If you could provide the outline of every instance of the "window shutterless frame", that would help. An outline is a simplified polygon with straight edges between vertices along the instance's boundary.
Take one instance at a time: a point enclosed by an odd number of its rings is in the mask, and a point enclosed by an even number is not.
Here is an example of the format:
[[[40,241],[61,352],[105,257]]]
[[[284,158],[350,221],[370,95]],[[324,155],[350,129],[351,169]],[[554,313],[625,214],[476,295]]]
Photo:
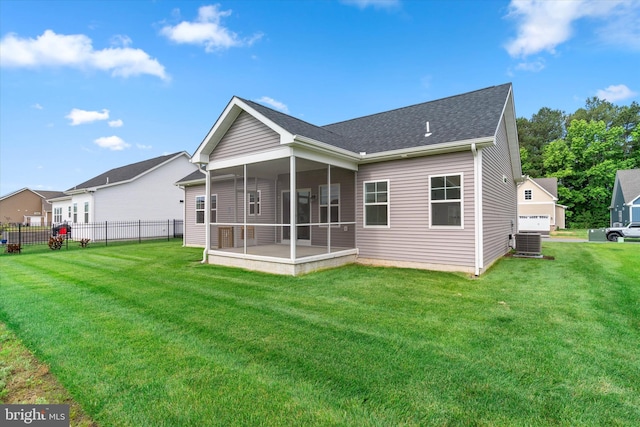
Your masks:
[[[451,174],[433,175],[429,175],[429,227],[440,229],[464,229],[464,178],[463,173],[449,173]]]
[[[330,222],[332,227],[339,227],[340,217],[340,183],[332,183],[330,188],[327,184],[319,185],[319,222],[325,224]],[[326,227],[326,225],[321,225],[321,227]]]
[[[379,180],[377,181],[367,181],[363,182],[363,210],[364,222],[363,226],[366,228],[390,228],[390,180]]]
[[[205,204],[206,196],[202,195],[199,195],[195,197],[195,223],[198,224],[204,224],[205,222]]]

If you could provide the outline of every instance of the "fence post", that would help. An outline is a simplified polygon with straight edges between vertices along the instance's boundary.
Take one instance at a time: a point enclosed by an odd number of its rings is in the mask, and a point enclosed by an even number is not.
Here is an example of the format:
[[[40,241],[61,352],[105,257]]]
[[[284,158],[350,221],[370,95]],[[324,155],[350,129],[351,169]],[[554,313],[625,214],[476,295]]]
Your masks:
[[[18,225],[18,245],[20,249],[21,247],[22,241],[21,239],[22,235],[21,231],[22,225],[20,222]],[[18,252],[21,253],[21,251]]]
[[[170,221],[168,218],[167,223],[167,240],[170,241]]]
[[[141,220],[138,220],[138,229],[139,239],[139,243],[141,243]]]
[[[108,221],[105,221],[105,246],[108,246]]]

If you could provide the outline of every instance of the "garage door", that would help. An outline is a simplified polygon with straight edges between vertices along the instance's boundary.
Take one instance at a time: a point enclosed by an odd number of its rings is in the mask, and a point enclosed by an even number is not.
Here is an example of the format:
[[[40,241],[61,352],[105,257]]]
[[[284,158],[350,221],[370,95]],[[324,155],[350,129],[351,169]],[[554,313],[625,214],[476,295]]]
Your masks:
[[[550,215],[530,215],[528,216],[519,216],[518,227],[518,231],[544,231],[549,232],[551,224],[550,223]]]

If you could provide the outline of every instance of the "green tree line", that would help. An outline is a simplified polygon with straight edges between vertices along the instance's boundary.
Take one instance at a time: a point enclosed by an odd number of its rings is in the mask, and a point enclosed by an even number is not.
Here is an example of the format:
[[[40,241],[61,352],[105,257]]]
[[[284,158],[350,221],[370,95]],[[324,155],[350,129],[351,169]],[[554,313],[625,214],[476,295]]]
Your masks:
[[[626,106],[618,106],[596,97],[586,99],[585,106],[570,114],[561,111],[543,107],[529,119],[517,117],[517,124],[523,173],[533,178],[544,177],[556,177],[558,181],[558,193],[559,203],[567,206],[566,220],[569,228],[606,227],[609,223],[609,211],[616,170],[640,168],[640,104],[634,102]]]

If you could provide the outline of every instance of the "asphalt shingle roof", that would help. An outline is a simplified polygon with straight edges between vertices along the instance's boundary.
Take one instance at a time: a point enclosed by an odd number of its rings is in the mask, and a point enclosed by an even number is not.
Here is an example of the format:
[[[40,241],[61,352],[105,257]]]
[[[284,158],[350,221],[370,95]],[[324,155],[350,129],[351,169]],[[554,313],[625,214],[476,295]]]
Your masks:
[[[71,191],[79,189],[83,189],[102,186],[130,180],[176,156],[182,152],[178,152],[171,154],[157,157],[139,162],[116,168],[110,170],[88,180],[66,191]]]
[[[618,170],[617,174],[622,191],[625,203],[631,203],[634,199],[640,195],[640,169],[632,169],[630,170]]]
[[[176,184],[188,183],[194,181],[205,180],[206,176],[206,175],[202,170],[198,169],[176,182]]]
[[[558,197],[557,190],[557,178],[534,178],[533,180],[544,189],[552,195],[557,198]]]
[[[282,113],[248,100],[242,100],[272,121],[293,134],[300,135],[330,144],[356,153],[361,152],[373,153],[445,143],[494,136],[512,84],[505,84],[419,104],[323,126],[317,126]],[[431,136],[425,138],[427,120]]]

